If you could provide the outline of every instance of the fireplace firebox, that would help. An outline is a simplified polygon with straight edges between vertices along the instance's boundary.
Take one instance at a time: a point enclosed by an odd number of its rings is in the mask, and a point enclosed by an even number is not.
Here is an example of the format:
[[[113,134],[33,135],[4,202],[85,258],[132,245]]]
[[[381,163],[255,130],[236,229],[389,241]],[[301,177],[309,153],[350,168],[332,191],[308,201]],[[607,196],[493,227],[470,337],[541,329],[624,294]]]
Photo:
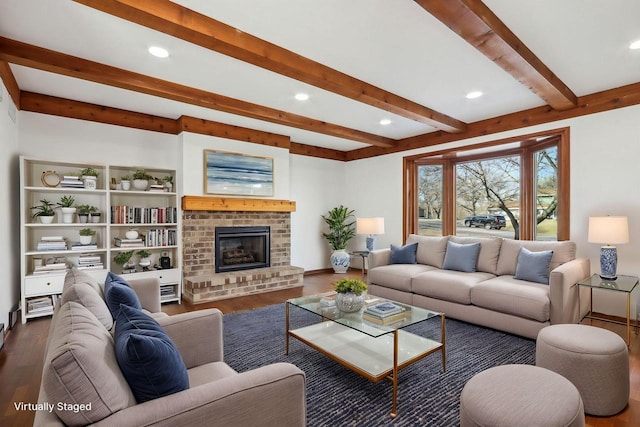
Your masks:
[[[270,227],[266,226],[254,226],[250,227],[215,227],[215,272],[219,273],[249,269],[270,267]]]

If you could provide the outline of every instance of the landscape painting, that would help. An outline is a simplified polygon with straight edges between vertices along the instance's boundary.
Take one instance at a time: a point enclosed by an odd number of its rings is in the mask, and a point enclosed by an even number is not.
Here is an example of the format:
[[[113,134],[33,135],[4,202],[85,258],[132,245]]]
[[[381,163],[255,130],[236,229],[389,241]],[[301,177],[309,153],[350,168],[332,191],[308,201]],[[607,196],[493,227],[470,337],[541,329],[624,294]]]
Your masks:
[[[273,158],[251,156],[237,153],[208,150],[204,150],[205,182],[205,193],[214,194],[259,196],[273,196]]]

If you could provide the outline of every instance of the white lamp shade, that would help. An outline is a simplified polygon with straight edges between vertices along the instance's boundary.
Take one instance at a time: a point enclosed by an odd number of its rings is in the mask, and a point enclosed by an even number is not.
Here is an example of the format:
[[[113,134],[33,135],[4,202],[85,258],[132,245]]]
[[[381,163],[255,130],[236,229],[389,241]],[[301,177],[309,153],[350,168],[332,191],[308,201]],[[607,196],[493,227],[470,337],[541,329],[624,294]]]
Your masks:
[[[628,221],[627,216],[606,216],[604,217],[589,217],[588,241],[589,243],[612,244],[624,244],[629,242]]]
[[[377,235],[384,234],[384,218],[380,217],[373,218],[356,218],[356,230],[357,234]]]

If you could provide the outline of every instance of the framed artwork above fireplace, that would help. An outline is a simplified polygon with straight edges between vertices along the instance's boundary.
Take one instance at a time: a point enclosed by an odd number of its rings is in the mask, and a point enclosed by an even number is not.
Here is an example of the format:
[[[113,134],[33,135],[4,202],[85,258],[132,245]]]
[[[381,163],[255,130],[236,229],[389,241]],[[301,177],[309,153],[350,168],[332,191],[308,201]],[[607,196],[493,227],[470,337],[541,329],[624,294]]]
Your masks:
[[[204,192],[208,194],[240,195],[251,196],[273,196],[274,187],[273,176],[273,158],[267,157],[252,156],[244,154],[204,149]]]

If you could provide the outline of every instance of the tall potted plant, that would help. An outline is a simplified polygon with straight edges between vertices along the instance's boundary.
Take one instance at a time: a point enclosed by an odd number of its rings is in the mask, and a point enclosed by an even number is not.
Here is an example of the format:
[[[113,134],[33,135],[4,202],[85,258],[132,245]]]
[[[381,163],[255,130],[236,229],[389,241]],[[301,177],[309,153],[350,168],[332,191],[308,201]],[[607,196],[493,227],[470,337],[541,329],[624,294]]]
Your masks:
[[[350,256],[346,251],[348,243],[356,234],[354,211],[341,205],[328,211],[328,215],[321,215],[322,218],[329,228],[329,233],[321,233],[328,241],[330,246],[333,251],[331,255],[331,263],[333,268],[336,273],[345,273],[350,265]]]

